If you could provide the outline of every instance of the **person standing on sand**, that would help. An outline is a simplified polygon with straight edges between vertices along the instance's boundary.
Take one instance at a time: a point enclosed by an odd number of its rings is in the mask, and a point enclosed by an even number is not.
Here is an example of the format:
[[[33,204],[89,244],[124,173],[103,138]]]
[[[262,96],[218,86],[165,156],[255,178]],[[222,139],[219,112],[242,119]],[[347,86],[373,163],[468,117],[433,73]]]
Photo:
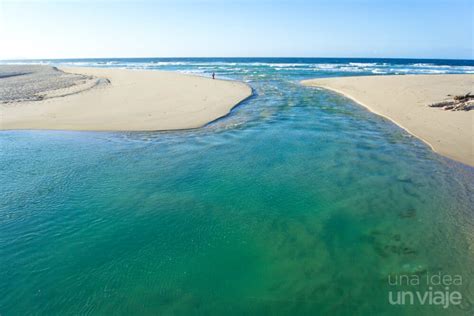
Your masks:
[[[212,75],[212,79],[215,79],[215,73],[213,71]]]

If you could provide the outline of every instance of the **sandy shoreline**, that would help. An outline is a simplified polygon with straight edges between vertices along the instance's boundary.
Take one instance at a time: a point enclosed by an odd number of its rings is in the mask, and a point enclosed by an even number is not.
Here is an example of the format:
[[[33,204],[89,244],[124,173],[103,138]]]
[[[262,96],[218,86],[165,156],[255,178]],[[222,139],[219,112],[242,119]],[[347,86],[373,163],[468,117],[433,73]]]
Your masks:
[[[302,82],[304,85],[325,88],[342,94],[360,104],[375,113],[389,119],[412,134],[425,142],[435,151],[443,155],[474,167],[474,111],[447,111],[437,108],[431,108],[426,105],[451,98],[447,95],[459,95],[474,91],[474,75],[462,75],[408,75],[353,77],[344,77],[306,80]]]
[[[227,115],[233,107],[253,94],[251,88],[244,83],[232,81],[218,80],[170,72],[95,68],[73,68],[65,67],[60,69],[70,76],[76,75],[74,83],[56,87],[39,95],[29,96],[33,101],[23,100],[16,102],[10,100],[0,104],[1,117],[0,130],[23,129],[71,130],[114,131],[148,131],[186,129],[200,127],[220,117]],[[6,78],[10,80],[22,80],[22,75]]]

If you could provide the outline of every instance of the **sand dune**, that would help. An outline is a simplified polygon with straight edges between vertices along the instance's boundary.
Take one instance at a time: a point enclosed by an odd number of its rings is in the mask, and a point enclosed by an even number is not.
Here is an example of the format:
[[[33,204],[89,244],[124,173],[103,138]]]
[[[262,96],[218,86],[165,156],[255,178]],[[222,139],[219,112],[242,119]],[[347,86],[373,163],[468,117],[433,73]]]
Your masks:
[[[346,77],[308,80],[302,81],[304,85],[321,87],[341,93],[359,103],[372,111],[389,119],[430,145],[436,152],[474,167],[474,111],[447,111],[437,108],[431,108],[426,105],[451,98],[447,95],[459,95],[474,91],[474,75],[404,75],[402,76],[384,76]]]
[[[168,130],[196,128],[225,115],[237,104],[252,94],[251,88],[243,83],[231,81],[217,80],[169,72],[92,68],[61,68],[60,75],[48,72],[48,76],[54,77],[55,84],[51,84],[53,79],[42,74],[41,80],[26,71],[14,72],[10,71],[8,77],[2,80],[22,80],[20,92],[28,96],[23,98],[21,93],[14,94],[16,101],[10,96],[0,104],[1,117],[0,129],[96,130],[101,131],[131,131]],[[66,76],[67,82],[63,82],[61,76]],[[40,90],[37,85],[42,85]]]

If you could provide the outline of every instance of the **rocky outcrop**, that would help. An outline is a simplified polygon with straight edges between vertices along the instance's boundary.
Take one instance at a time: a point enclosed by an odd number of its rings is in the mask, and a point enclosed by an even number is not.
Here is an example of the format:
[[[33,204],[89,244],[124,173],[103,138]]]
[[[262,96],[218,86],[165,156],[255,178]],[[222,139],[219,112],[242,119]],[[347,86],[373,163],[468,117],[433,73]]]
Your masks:
[[[464,95],[455,96],[450,100],[435,103],[427,105],[430,107],[436,107],[441,108],[445,110],[460,111],[468,111],[474,108],[474,96],[470,93],[468,93]]]

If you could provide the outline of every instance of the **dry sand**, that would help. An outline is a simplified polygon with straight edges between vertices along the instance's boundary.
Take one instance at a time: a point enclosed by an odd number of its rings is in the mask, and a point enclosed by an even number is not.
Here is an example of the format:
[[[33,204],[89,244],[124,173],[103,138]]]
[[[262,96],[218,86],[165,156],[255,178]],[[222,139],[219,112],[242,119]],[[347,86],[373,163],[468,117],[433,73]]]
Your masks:
[[[39,71],[42,77],[23,71],[8,73],[6,78],[0,78],[0,87],[7,79],[13,87],[21,87],[21,93],[10,93],[6,101],[0,104],[0,130],[17,129],[80,130],[111,131],[135,131],[168,130],[196,128],[225,115],[236,105],[253,94],[251,88],[243,83],[231,81],[219,80],[170,72],[91,68],[61,68],[60,75],[49,73],[46,79],[43,70]],[[43,90],[38,89],[38,85],[44,85]],[[11,99],[11,95],[16,95],[16,101]],[[63,76],[68,80],[66,85],[63,81]],[[23,80],[23,84],[16,82]],[[30,93],[34,89],[34,94]]]
[[[375,113],[388,118],[415,136],[429,144],[433,150],[441,154],[474,167],[474,111],[446,111],[439,108],[431,108],[426,105],[450,99],[449,95],[459,95],[474,91],[474,75],[398,75],[388,76],[346,77],[308,80],[303,81],[304,85],[326,88],[342,94],[362,105]]]

